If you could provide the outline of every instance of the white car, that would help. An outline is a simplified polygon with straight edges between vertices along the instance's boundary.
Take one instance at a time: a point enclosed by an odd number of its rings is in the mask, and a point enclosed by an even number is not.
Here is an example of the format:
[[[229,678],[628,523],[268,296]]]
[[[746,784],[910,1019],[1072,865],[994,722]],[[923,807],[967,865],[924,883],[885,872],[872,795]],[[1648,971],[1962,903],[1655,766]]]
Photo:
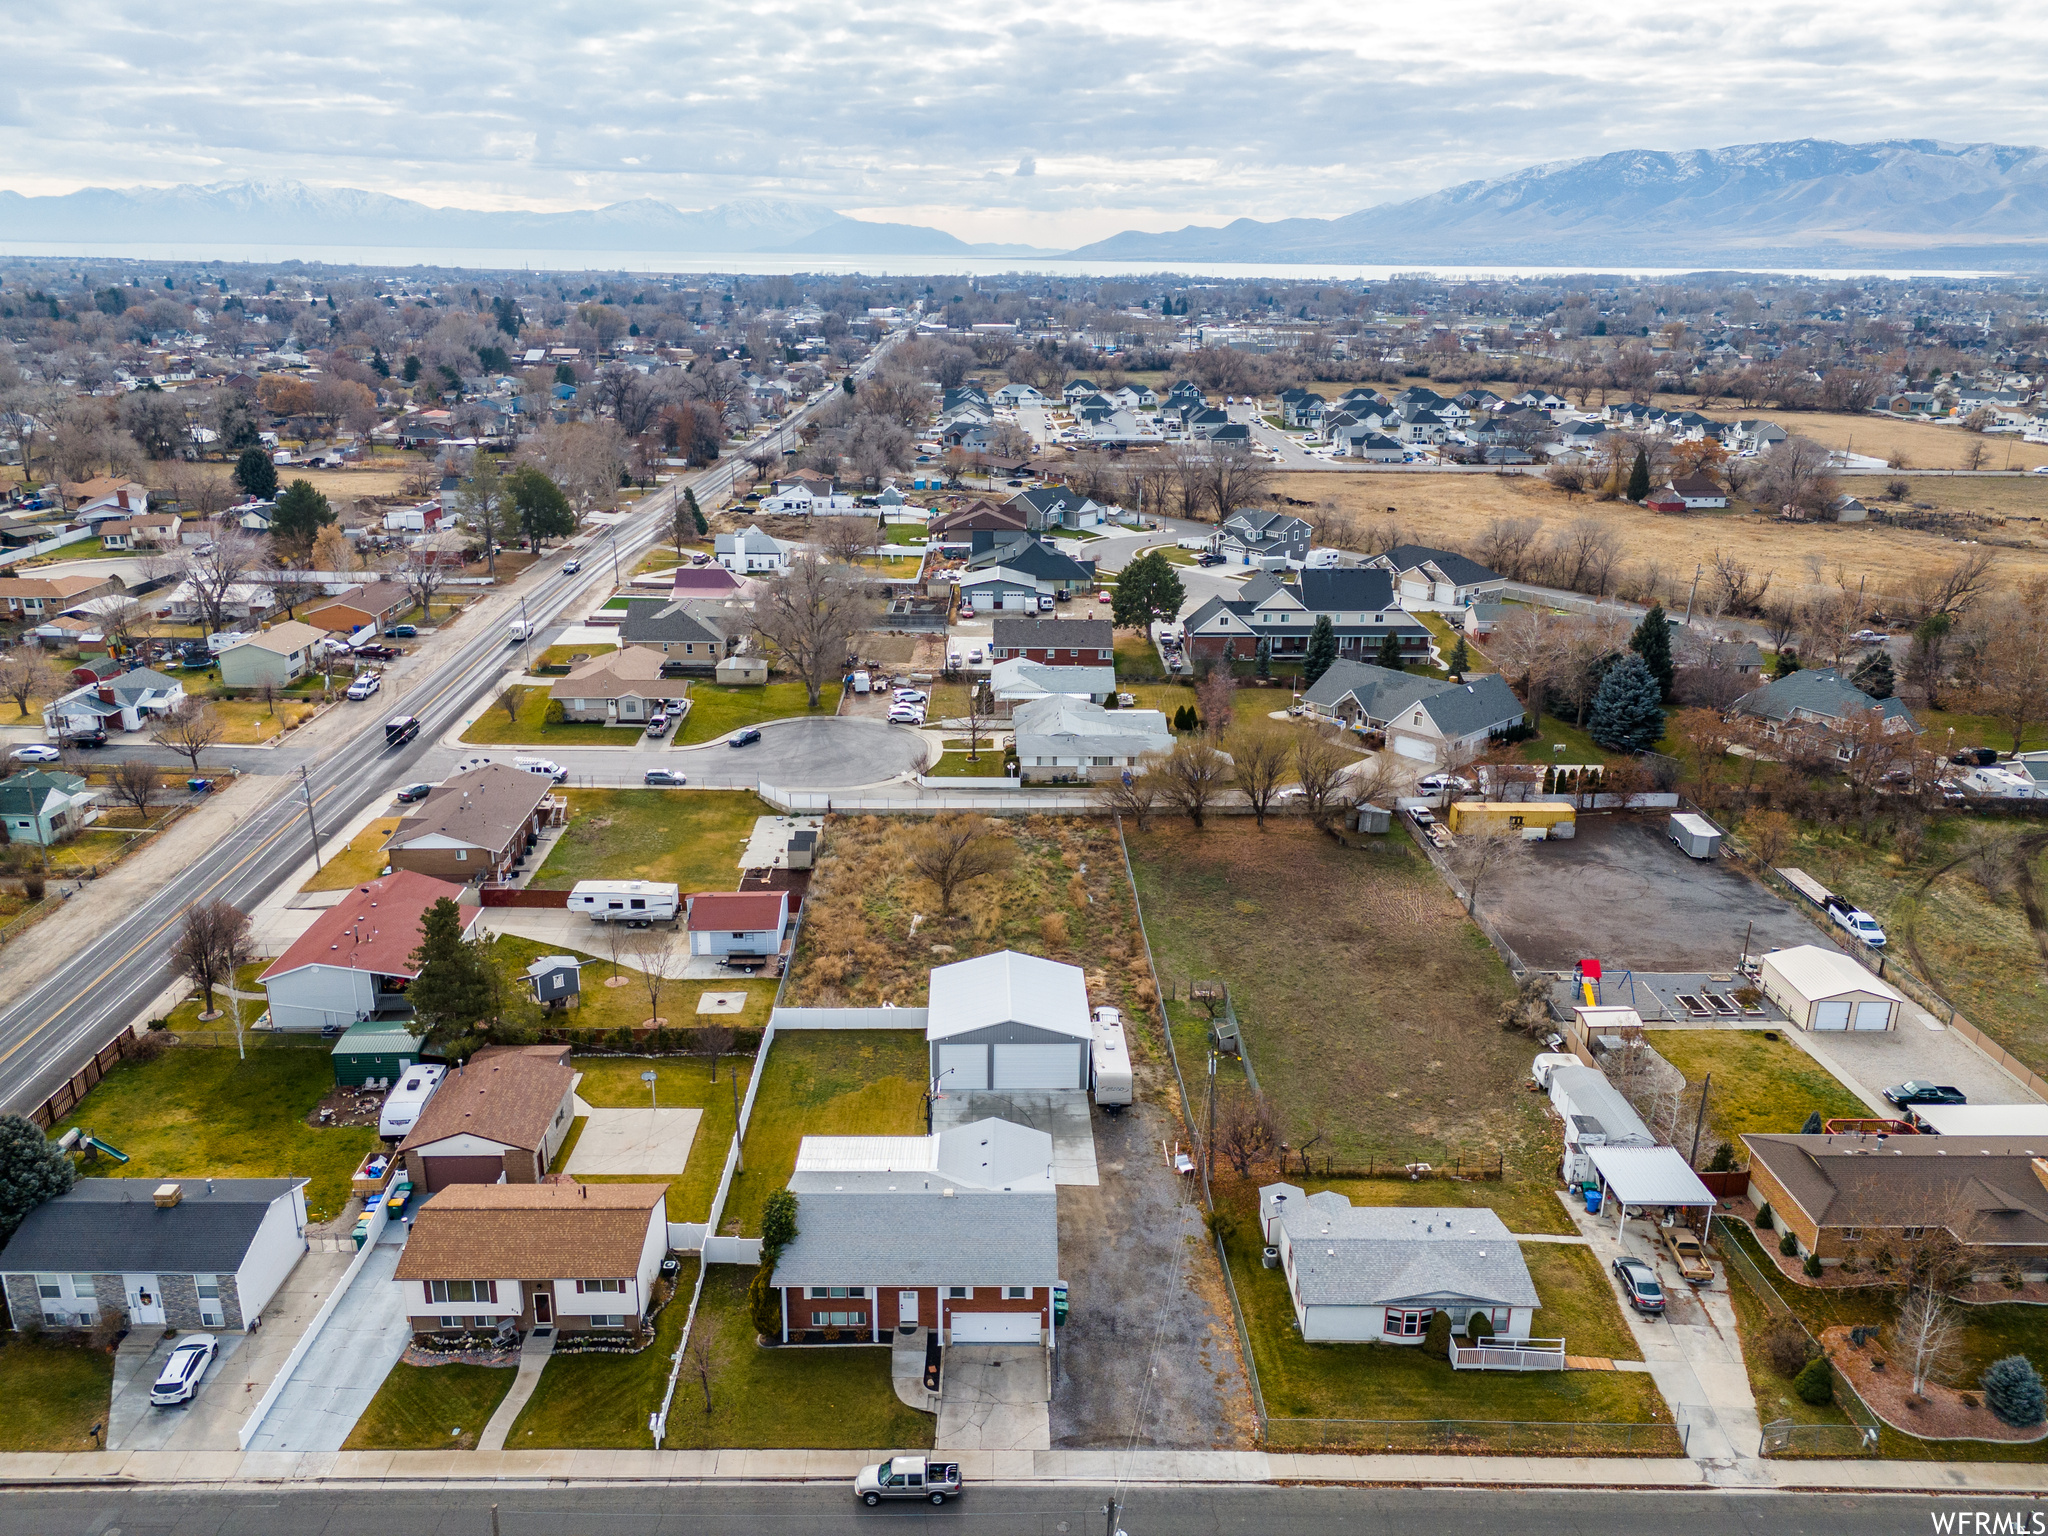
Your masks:
[[[346,697],[350,700],[362,700],[370,698],[381,689],[381,676],[373,672],[362,675],[354,680],[346,691]]]
[[[151,1389],[150,1398],[151,1405],[166,1406],[189,1401],[196,1393],[206,1370],[217,1352],[217,1340],[211,1334],[195,1334],[180,1340],[170,1354]]]
[[[1474,787],[1472,781],[1455,775],[1436,774],[1425,777],[1418,782],[1417,788],[1420,793],[1427,795],[1434,795],[1449,791],[1470,792]]]
[[[898,707],[892,709],[888,716],[889,723],[922,726],[925,721],[925,714],[921,709]]]
[[[929,696],[926,692],[908,688],[895,689],[892,696],[895,703],[902,704],[924,705],[928,702]]]
[[[18,762],[41,763],[61,761],[61,754],[57,748],[40,744],[31,744],[14,749],[10,754],[11,759]]]

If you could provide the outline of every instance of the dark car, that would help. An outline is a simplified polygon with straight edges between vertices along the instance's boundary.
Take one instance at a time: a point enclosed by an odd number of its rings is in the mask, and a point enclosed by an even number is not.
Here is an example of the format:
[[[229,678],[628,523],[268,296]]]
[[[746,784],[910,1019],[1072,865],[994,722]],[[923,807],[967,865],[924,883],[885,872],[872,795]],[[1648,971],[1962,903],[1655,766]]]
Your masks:
[[[762,732],[757,728],[746,728],[734,734],[729,741],[730,746],[736,748],[743,747],[758,742],[761,738]]]
[[[385,632],[388,636],[398,638],[415,638],[418,633],[417,627],[409,622],[388,626]]]
[[[425,799],[431,792],[435,786],[430,783],[421,782],[406,785],[396,793],[396,800],[401,803],[414,803]]]
[[[682,773],[665,769],[653,769],[646,772],[643,779],[644,785],[658,787],[684,787],[688,781]]]
[[[394,647],[372,644],[355,647],[353,654],[367,660],[387,661],[397,660],[401,653]]]
[[[1652,1268],[1642,1260],[1623,1255],[1613,1261],[1612,1268],[1630,1304],[1640,1313],[1646,1316],[1661,1315],[1665,1308],[1665,1296]]]
[[[1895,1106],[1934,1105],[1962,1105],[1968,1102],[1965,1094],[1955,1087],[1918,1080],[1911,1080],[1884,1090],[1884,1097]]]

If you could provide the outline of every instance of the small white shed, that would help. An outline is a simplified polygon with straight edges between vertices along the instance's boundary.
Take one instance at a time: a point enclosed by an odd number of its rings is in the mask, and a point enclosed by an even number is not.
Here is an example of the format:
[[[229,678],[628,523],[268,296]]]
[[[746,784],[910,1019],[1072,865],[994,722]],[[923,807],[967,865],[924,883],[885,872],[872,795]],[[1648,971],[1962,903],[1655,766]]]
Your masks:
[[[1759,961],[1758,983],[1767,998],[1795,1025],[1813,1031],[1888,1030],[1896,1027],[1904,996],[1846,955],[1819,946],[1809,945],[1769,952]]]

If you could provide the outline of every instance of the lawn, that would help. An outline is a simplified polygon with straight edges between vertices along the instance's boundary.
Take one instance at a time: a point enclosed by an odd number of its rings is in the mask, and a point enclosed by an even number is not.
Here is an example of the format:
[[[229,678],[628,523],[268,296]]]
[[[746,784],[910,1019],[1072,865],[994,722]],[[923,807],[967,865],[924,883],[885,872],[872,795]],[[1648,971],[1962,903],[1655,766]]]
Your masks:
[[[301,888],[307,891],[343,890],[378,876],[388,863],[382,848],[399,823],[401,817],[391,816],[376,819],[345,846],[336,850],[331,844],[324,847],[325,862]]]
[[[743,1235],[759,1234],[761,1213],[770,1192],[785,1187],[794,1170],[798,1144],[804,1135],[918,1135],[925,1131],[923,1096],[928,1077],[928,1054],[923,1036],[915,1031],[860,1031],[779,1032],[770,1050],[742,1151],[745,1170],[735,1175],[723,1213],[722,1230],[730,1231],[736,1221]]]
[[[649,998],[642,972],[631,964],[632,945],[647,938],[647,932],[618,925],[593,925],[592,952],[569,949],[566,953],[589,958],[582,975],[584,991],[578,1007],[550,1016],[550,1023],[567,1030],[610,1034],[646,1024]],[[689,1030],[719,1021],[737,1028],[760,1028],[766,1026],[775,988],[772,982],[733,980],[692,981],[664,978],[660,995],[662,1014],[670,1030]],[[539,955],[565,953],[562,945],[501,934],[494,941],[498,953],[520,974]],[[750,1002],[740,1014],[698,1016],[696,1010],[698,998],[705,992],[747,991]],[[622,963],[616,972],[631,984],[614,988],[605,984],[614,971],[608,940],[618,938]]]
[[[567,889],[585,879],[635,879],[676,883],[684,893],[734,890],[738,885],[739,858],[757,818],[775,813],[752,792],[635,789],[629,790],[569,790],[569,824],[530,883],[537,889]]]
[[[272,705],[253,699],[207,700],[224,725],[219,741],[223,744],[260,744],[311,717],[317,707],[315,703],[296,703],[279,700]]]
[[[585,1075],[577,1093],[594,1108],[641,1107],[649,1103],[648,1086],[640,1080],[641,1072],[656,1071],[659,1106],[666,1108],[697,1107],[703,1111],[685,1173],[668,1181],[667,1219],[679,1222],[705,1221],[724,1167],[735,1123],[734,1098],[744,1099],[752,1061],[747,1055],[734,1054],[718,1061],[718,1082],[711,1083],[708,1057],[628,1057],[578,1056],[573,1059],[574,1068]],[[746,1017],[754,1028],[765,1024],[774,989],[760,988]]]
[[[305,1119],[334,1084],[330,1050],[253,1040],[245,1061],[231,1047],[176,1046],[153,1061],[127,1061],[114,1067],[74,1113],[51,1132],[53,1141],[71,1126],[82,1126],[131,1157],[126,1165],[97,1164],[94,1170],[129,1178],[305,1176],[308,1216],[317,1221],[337,1216],[348,1198],[350,1177],[364,1156],[380,1144],[374,1127],[314,1128]]]
[[[615,652],[618,648],[617,644],[580,641],[572,644],[550,646],[534,659],[533,666],[537,669],[550,666],[569,668],[580,662],[601,654]]]
[[[34,1340],[16,1332],[0,1350],[0,1452],[81,1451],[95,1448],[88,1431],[108,1418],[113,1368],[113,1352],[79,1344]]]
[[[344,1450],[474,1450],[481,1432],[515,1381],[516,1369],[456,1363],[425,1367],[395,1363],[344,1443]]]
[[[519,703],[516,718],[509,716],[496,699],[465,730],[461,738],[466,743],[489,745],[579,746],[608,745],[631,747],[641,738],[639,729],[588,723],[546,724],[545,715],[550,700],[548,687],[515,685],[512,691],[518,695]]]
[[[1795,1134],[1810,1116],[1863,1118],[1873,1111],[1790,1039],[1767,1040],[1762,1030],[1699,1031],[1658,1029],[1647,1033],[1648,1042],[1693,1084],[1712,1074],[1708,1106],[1709,1127],[1700,1150],[1705,1157],[1717,1141],[1732,1146],[1740,1163],[1748,1161],[1739,1138],[1742,1134]]]
[[[737,729],[774,720],[808,715],[829,716],[836,714],[843,685],[835,682],[822,689],[817,709],[809,708],[807,688],[801,683],[771,683],[764,685],[722,685],[692,681],[688,687],[691,706],[676,740],[687,744],[713,741]]]
[[[601,1353],[555,1354],[548,1359],[532,1397],[510,1428],[506,1450],[557,1448],[653,1449],[649,1419],[660,1407],[672,1358],[678,1348],[695,1279],[696,1259],[685,1257],[677,1282],[677,1291],[659,1315],[654,1342],[633,1355]]]
[[[1622,1312],[1600,1263],[1588,1247],[1567,1244],[1524,1243],[1520,1248],[1541,1302],[1531,1326],[1532,1337],[1565,1338],[1570,1355],[1637,1361],[1643,1353]]]
[[[1147,636],[1134,632],[1116,631],[1114,643],[1114,662],[1120,686],[1127,688],[1131,682],[1140,680],[1163,681],[1167,673],[1156,646]]]
[[[920,523],[892,523],[885,528],[882,542],[889,545],[901,546],[926,544],[928,536],[926,524]]]
[[[863,569],[871,569],[887,579],[898,580],[909,580],[916,576],[922,564],[923,556],[919,554],[895,556],[863,556],[856,563]]]
[[[1005,759],[1003,748],[995,746],[983,746],[976,760],[971,761],[965,750],[944,753],[937,762],[923,770],[928,777],[965,779],[1003,777]]]

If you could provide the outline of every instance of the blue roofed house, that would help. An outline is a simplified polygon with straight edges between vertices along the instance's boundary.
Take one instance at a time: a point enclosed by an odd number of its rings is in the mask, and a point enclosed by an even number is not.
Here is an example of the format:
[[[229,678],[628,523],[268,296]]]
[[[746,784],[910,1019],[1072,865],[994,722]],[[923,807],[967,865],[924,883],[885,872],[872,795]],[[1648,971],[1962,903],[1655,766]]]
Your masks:
[[[1729,713],[1760,722],[1765,736],[1771,740],[1805,737],[1827,740],[1838,760],[1847,761],[1856,753],[1851,731],[1867,720],[1878,719],[1885,734],[1917,733],[1920,729],[1904,703],[1895,697],[1878,700],[1854,686],[1834,668],[1795,672],[1774,680],[1738,698]]]
[[[83,777],[66,772],[38,769],[14,774],[0,784],[0,823],[5,825],[7,842],[50,847],[78,833],[99,816],[98,791],[89,787]]]
[[[1341,659],[1302,695],[1311,714],[1342,722],[1362,732],[1384,734],[1387,746],[1399,756],[1423,763],[1454,766],[1485,746],[1489,740],[1523,723],[1525,709],[1499,674],[1488,673],[1457,683]]]
[[[99,730],[137,731],[143,729],[152,718],[173,712],[186,698],[181,681],[145,667],[112,675],[63,695],[43,708],[44,733],[52,739]]]

